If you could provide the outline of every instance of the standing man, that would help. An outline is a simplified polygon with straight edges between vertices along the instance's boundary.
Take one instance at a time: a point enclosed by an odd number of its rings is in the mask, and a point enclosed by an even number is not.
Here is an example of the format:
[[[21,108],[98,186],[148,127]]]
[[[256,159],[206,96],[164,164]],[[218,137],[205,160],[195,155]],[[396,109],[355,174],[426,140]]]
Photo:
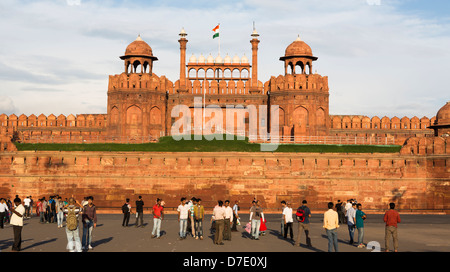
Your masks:
[[[259,204],[259,200],[253,200],[252,202],[252,206],[250,210],[250,214],[251,230],[252,239],[257,240],[259,240],[259,234],[261,222],[261,218],[264,222],[264,217],[263,210],[260,206]]]
[[[180,199],[180,204],[177,209],[178,215],[178,220],[180,228],[180,232],[179,233],[180,237],[179,240],[187,239],[186,238],[187,221],[189,220],[189,212],[190,210],[187,204],[186,203],[186,198],[184,197]]]
[[[215,221],[216,231],[214,235],[214,243],[217,245],[225,245],[222,241],[223,237],[224,223],[225,215],[225,210],[223,206],[223,201],[219,200],[213,211],[211,222],[214,218]]]
[[[157,198],[157,203],[153,206],[153,210],[152,210],[154,225],[153,224],[152,236],[150,237],[155,238],[155,236],[158,240],[160,237],[160,235],[161,223],[164,217],[163,207],[161,205],[161,199]]]
[[[88,203],[85,207],[84,205],[84,210],[82,216],[83,227],[82,248],[84,250],[88,249],[92,249],[91,243],[92,239],[92,234],[93,228],[95,228],[97,224],[97,219],[96,208],[94,204],[93,203],[93,197],[89,195],[88,199]]]
[[[287,203],[287,207],[284,208],[283,213],[284,231],[284,238],[287,239],[288,231],[289,231],[291,241],[293,241],[294,240],[292,224],[293,224],[293,212],[290,201]]]
[[[345,214],[343,210],[344,210],[344,206],[342,205],[345,204],[340,201],[342,200],[338,200],[337,204],[335,206],[337,212],[339,217],[339,224],[344,223],[344,220]]]
[[[357,208],[355,217],[356,221],[356,227],[358,231],[358,248],[364,248],[365,246],[363,242],[364,236],[364,220],[366,219],[366,215],[362,210],[362,206],[359,202],[356,206]]]
[[[9,212],[8,205],[7,207],[6,202],[4,198],[1,198],[0,201],[0,228],[3,229],[4,227],[4,221],[6,217],[6,213]]]
[[[197,199],[194,197],[193,196],[189,202],[188,201],[189,213],[189,218],[187,226],[188,231],[190,231],[193,237],[197,239],[196,235],[194,219],[194,208],[197,204]]]
[[[46,222],[45,215],[46,209],[44,199],[40,199],[40,201],[38,201],[37,208],[39,212],[40,219],[40,223],[42,223],[42,224]]]
[[[353,245],[354,241],[355,223],[356,209],[356,204],[352,202],[352,206],[347,210],[347,222],[350,239],[349,244],[352,245]]]
[[[20,251],[21,249],[22,236],[23,220],[25,212],[25,207],[21,204],[22,202],[20,198],[16,197],[14,200],[14,207],[11,207],[11,209],[12,215],[10,220],[10,224],[13,225],[14,241],[12,248],[12,251]]]
[[[309,223],[310,223],[309,219],[311,216],[311,212],[309,208],[308,206],[307,208],[307,202],[308,201],[304,200],[302,202],[302,206],[297,209],[296,217],[299,224],[298,227],[298,235],[295,244],[295,246],[300,246],[300,242],[302,233],[302,231],[304,231],[306,236],[306,241],[307,247],[312,247],[311,240],[309,236]],[[301,214],[298,213],[301,212]]]
[[[284,237],[285,225],[284,214],[284,210],[286,207],[286,201],[282,200],[281,203],[282,214],[281,221],[281,232],[280,236],[283,237]]]
[[[197,204],[194,208],[194,226],[196,233],[196,239],[200,238],[200,240],[203,240],[203,227],[204,211],[204,207],[201,203],[201,199],[199,197],[197,200]]]
[[[395,209],[394,211],[395,205],[395,203],[390,203],[389,206],[390,206],[390,210],[386,211],[384,217],[384,222],[386,223],[385,232],[385,251],[389,253],[389,242],[392,235],[394,247],[394,252],[398,252],[398,237],[397,224],[401,222],[401,220],[399,214]]]
[[[62,197],[58,196],[57,201],[56,199],[56,204],[57,220],[58,228],[62,228],[63,226],[64,215],[63,210],[64,205],[65,207],[63,200],[62,202]]]
[[[136,200],[136,220],[135,227],[144,227],[143,218],[143,213],[144,201],[142,200],[142,196],[138,196],[138,200]],[[139,224],[140,221],[140,226]]]
[[[122,226],[124,227],[128,227],[129,223],[129,222],[131,211],[130,199],[128,198],[127,198],[125,203],[123,204],[122,208],[123,216],[124,214]]]
[[[230,206],[230,202],[231,201],[227,200],[225,202],[225,214],[224,227],[224,231],[223,240],[227,240],[231,241],[231,224],[233,221],[233,211],[231,207]]]
[[[51,196],[51,198],[49,202],[50,206],[50,211],[51,223],[56,223],[57,219],[56,218],[56,196]]]
[[[231,229],[232,232],[236,232],[238,231],[237,228],[238,219],[239,219],[238,213],[240,209],[239,204],[238,206],[239,202],[238,200],[235,201],[235,205],[233,207],[233,225]]]
[[[328,239],[328,252],[332,252],[334,246],[335,253],[336,252],[338,252],[338,245],[337,230],[339,227],[338,216],[337,212],[333,210],[334,203],[330,202],[328,204],[328,211],[324,213],[324,221],[323,219],[324,224],[323,227],[326,231],[326,232]]]
[[[23,202],[24,202],[25,213],[24,216],[25,219],[30,218],[31,204],[30,206],[31,202],[31,200],[28,195],[24,200]]]
[[[63,207],[62,210],[66,217],[66,234],[68,242],[67,249],[71,252],[81,252],[82,248],[80,238],[79,236],[78,219],[82,209],[82,205],[72,197],[68,201],[68,205]],[[77,208],[76,203],[78,206]]]

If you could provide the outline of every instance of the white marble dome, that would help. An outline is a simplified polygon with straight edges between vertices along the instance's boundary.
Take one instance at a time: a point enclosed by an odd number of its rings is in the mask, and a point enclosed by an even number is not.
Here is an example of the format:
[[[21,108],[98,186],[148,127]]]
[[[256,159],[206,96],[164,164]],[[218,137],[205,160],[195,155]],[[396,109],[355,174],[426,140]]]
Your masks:
[[[220,57],[220,53],[215,59],[215,63],[223,63],[223,60],[221,56]]]
[[[232,62],[231,57],[227,54],[224,59],[224,63],[231,63]]]
[[[204,58],[203,54],[201,54],[198,59],[198,63],[205,63],[206,61],[205,56]]]
[[[206,63],[214,63],[214,57],[210,54],[207,58]]]
[[[245,55],[244,53],[244,55],[241,59],[241,63],[249,63],[249,61],[247,57]]]
[[[240,62],[240,58],[236,55],[235,55],[232,60],[232,63],[237,64],[241,63]]]
[[[196,63],[197,61],[197,59],[195,55],[193,53],[192,55],[189,59],[189,63]]]

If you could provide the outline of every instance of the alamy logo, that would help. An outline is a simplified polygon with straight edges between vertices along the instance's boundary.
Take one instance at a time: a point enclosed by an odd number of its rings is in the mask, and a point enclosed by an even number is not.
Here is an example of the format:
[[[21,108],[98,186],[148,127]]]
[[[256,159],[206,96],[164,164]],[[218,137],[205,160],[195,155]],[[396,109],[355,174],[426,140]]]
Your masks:
[[[215,105],[203,106],[201,97],[195,97],[193,109],[186,105],[175,105],[171,112],[171,118],[179,118],[172,124],[171,131],[172,138],[177,141],[182,140],[201,140],[203,137],[208,140],[223,140],[223,134],[225,134],[225,140],[233,140],[235,134],[239,140],[243,140],[247,135],[250,141],[256,141],[260,140],[267,143],[261,143],[261,151],[274,151],[278,148],[279,140],[279,105],[271,105],[269,114],[267,105],[249,105],[245,106],[239,105],[226,105],[225,108]],[[248,125],[248,133],[246,133]]]

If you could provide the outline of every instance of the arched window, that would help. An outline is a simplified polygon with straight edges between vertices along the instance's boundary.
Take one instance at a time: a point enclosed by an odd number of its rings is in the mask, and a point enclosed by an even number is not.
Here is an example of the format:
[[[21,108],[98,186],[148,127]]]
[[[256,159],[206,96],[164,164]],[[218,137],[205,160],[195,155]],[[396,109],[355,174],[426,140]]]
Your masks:
[[[303,62],[299,61],[298,61],[295,66],[295,73],[297,74],[301,74],[305,72],[304,69],[305,68]]]
[[[249,77],[249,71],[247,69],[243,69],[241,72],[241,77],[244,78],[244,79]]]

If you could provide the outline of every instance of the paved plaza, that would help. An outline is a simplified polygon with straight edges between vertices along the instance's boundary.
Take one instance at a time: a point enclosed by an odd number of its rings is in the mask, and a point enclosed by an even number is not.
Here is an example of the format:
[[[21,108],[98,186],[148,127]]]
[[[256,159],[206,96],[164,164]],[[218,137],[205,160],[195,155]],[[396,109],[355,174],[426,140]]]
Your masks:
[[[239,232],[232,232],[232,241],[224,241],[225,245],[213,245],[213,236],[210,232],[210,221],[211,215],[206,215],[204,230],[204,240],[196,240],[190,236],[183,240],[178,240],[178,233],[179,227],[176,215],[172,214],[166,216],[162,223],[162,235],[160,239],[151,239],[151,232],[153,227],[151,215],[147,213],[144,218],[145,227],[141,228],[134,227],[135,219],[132,214],[129,227],[122,227],[122,214],[99,214],[97,228],[93,230],[92,252],[327,252],[328,242],[325,232],[322,227],[323,214],[313,214],[310,226],[310,235],[313,247],[308,249],[304,244],[306,236],[302,235],[302,245],[298,247],[293,246],[293,242],[284,239],[279,236],[280,226],[279,214],[270,214],[266,215],[268,229],[265,235],[260,237],[260,240],[251,240],[242,226],[238,227]],[[401,214],[402,221],[399,225],[399,252],[450,252],[450,215],[427,215]],[[56,224],[41,224],[36,216],[30,219],[25,219],[22,237],[22,252],[66,252],[67,239],[64,228],[58,229]],[[384,223],[382,214],[369,214],[365,224],[365,243],[373,241],[381,246],[380,250],[384,252]],[[342,225],[338,230],[339,252],[371,252],[366,248],[359,248],[348,244],[349,238],[348,230],[346,225]],[[7,224],[4,229],[0,229],[0,252],[10,252],[13,241],[13,233],[12,226]],[[244,223],[248,222],[248,214],[242,214],[241,218]],[[294,223],[294,235],[297,236],[297,223]],[[355,240],[358,235],[355,231]]]

